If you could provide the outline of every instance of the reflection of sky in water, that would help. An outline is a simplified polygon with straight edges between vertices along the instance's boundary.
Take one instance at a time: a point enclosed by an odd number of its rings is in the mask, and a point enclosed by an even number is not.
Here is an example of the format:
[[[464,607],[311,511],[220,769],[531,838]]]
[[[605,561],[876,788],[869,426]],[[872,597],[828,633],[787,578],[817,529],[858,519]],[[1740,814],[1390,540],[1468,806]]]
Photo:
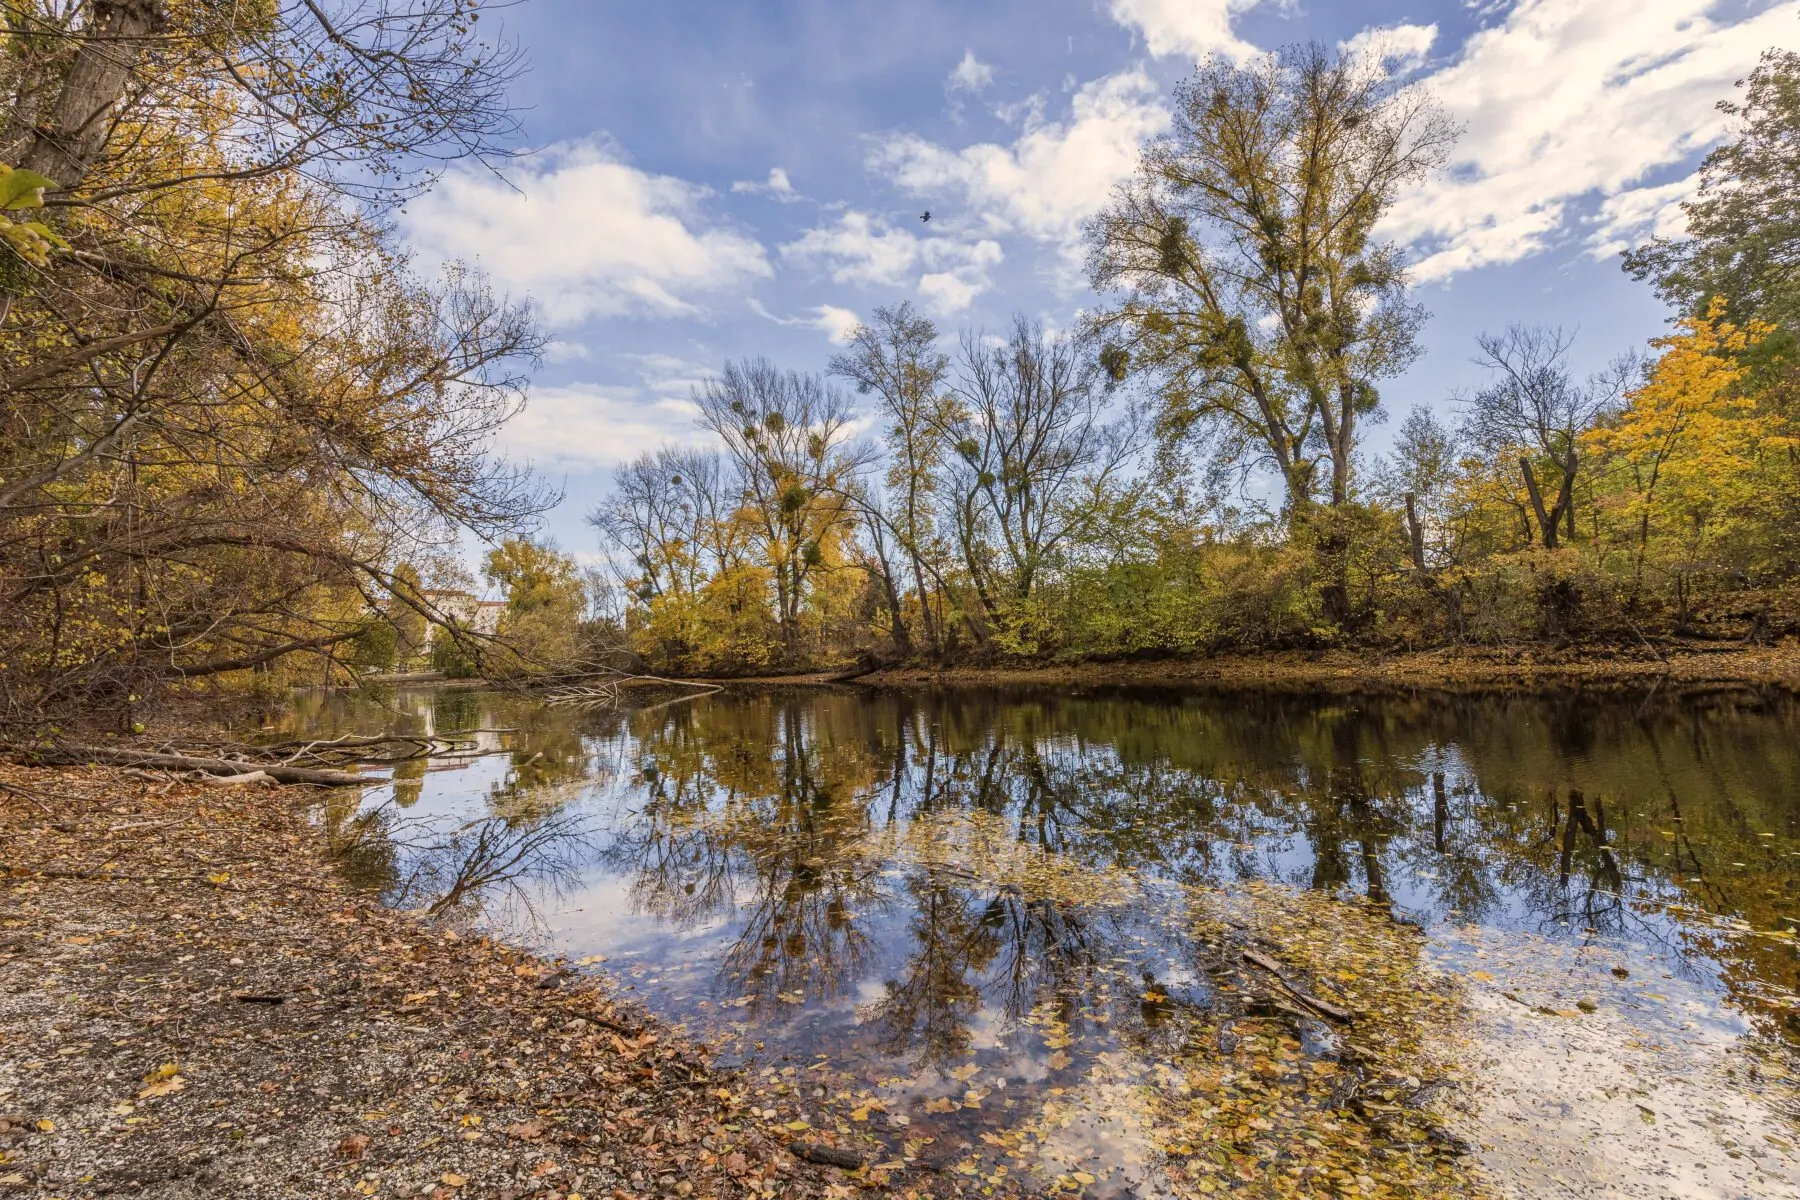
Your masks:
[[[982,1108],[913,1124],[953,1140],[1005,1121],[1016,1102],[1059,1086],[1083,1112],[1058,1134],[1071,1161],[1130,1143],[1098,1086],[1119,1049],[1141,1054],[1213,998],[1184,914],[1183,885],[1226,886],[1253,877],[1384,900],[1429,931],[1427,956],[1444,969],[1478,980],[1493,1042],[1524,1056],[1529,1038],[1498,994],[1530,989],[1529,1003],[1563,1008],[1588,997],[1632,1035],[1722,1051],[1753,1027],[1778,1031],[1795,982],[1793,945],[1719,928],[1732,919],[1766,932],[1792,917],[1800,758],[1792,709],[1620,702],[1442,701],[1343,704],[1267,697],[967,695],[944,698],[830,692],[711,698],[646,716],[562,713],[513,697],[402,694],[390,713],[322,705],[300,716],[309,731],[507,729],[479,738],[492,755],[442,764],[364,793],[364,837],[396,844],[370,878],[410,905],[426,905],[458,875],[453,838],[498,858],[527,845],[504,889],[486,881],[459,905],[569,958],[602,957],[624,990],[737,1061],[835,1064],[851,1082],[880,1088],[895,1112],[964,1090],[951,1065],[974,1065]],[[986,839],[1026,847],[1064,881],[1124,877],[1136,890],[1125,903],[1057,893],[1058,880],[1005,884],[1007,851],[969,853]],[[1049,1001],[1070,1030],[1063,1054],[1021,1020]],[[555,821],[567,839],[519,842]],[[1146,989],[1168,994],[1167,1012],[1137,1002]],[[943,819],[948,841],[919,840]]]

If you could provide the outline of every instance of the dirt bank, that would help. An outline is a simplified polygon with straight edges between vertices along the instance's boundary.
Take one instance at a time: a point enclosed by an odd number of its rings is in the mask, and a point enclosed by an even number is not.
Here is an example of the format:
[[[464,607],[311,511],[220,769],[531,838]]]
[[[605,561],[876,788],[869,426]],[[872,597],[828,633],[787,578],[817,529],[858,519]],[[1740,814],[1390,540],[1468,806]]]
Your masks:
[[[1282,690],[1358,691],[1414,689],[1555,691],[1569,688],[1642,690],[1653,686],[1682,688],[1745,685],[1800,689],[1800,647],[1790,642],[1771,647],[1704,644],[1675,647],[1471,648],[1389,653],[1362,651],[1287,652],[1130,662],[1092,662],[1042,666],[948,669],[896,668],[861,677],[857,682],[870,685],[965,684],[1177,685]]]
[[[338,883],[305,811],[318,794],[305,789],[156,782],[98,770],[32,770],[0,766],[0,1113],[0,1194],[76,1197],[467,1197],[848,1196],[850,1176],[794,1158],[803,1142],[780,1121],[746,1118],[728,1076],[712,1074],[698,1049],[608,998],[600,983],[570,968],[375,906]]]

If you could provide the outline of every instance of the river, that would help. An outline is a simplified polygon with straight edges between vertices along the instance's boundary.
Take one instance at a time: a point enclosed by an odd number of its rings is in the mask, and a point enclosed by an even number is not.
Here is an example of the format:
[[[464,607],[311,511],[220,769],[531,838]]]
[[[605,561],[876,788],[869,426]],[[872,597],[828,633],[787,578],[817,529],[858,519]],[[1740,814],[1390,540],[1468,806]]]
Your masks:
[[[465,752],[404,765],[319,811],[348,877],[390,903],[502,935],[612,977],[623,994],[739,1066],[752,1120],[857,1146],[894,1180],[936,1178],[977,1194],[1721,1197],[1799,1197],[1800,703],[1784,695],[1334,696],[1100,688],[833,689],[741,690],[618,711],[557,708],[511,694],[441,689],[302,694],[271,735],[472,731]],[[1351,1022],[1321,1021],[1306,997],[1355,1011]]]

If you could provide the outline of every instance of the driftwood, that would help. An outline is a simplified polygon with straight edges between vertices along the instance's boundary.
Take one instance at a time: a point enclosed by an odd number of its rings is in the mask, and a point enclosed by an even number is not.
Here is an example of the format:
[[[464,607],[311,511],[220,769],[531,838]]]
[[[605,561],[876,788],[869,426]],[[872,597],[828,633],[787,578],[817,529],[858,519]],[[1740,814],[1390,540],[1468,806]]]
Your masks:
[[[1340,1006],[1312,995],[1291,980],[1283,966],[1274,960],[1251,949],[1244,949],[1241,954],[1244,959],[1273,975],[1295,999],[1315,1012],[1332,1020],[1345,1024],[1353,1024],[1355,1017],[1354,1013]]]
[[[38,762],[77,765],[96,763],[116,766],[199,772],[220,777],[246,776],[259,772],[278,783],[305,784],[333,787],[362,785],[378,781],[350,772],[154,752],[121,747],[65,745],[31,750],[28,757]]]

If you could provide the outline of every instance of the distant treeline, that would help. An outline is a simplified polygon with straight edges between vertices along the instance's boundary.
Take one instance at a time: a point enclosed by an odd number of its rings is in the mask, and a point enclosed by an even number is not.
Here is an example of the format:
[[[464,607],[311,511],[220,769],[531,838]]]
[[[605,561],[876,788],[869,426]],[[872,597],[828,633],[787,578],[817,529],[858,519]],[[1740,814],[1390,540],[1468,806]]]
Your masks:
[[[1800,629],[1784,589],[1800,562],[1800,435],[1795,346],[1800,317],[1800,55],[1770,52],[1734,104],[1736,138],[1708,156],[1683,239],[1655,241],[1624,259],[1681,314],[1669,334],[1584,380],[1569,367],[1572,333],[1515,324],[1471,346],[1488,373],[1483,387],[1404,417],[1387,456],[1366,453],[1366,429],[1381,416],[1380,385],[1414,363],[1424,311],[1409,298],[1402,254],[1374,232],[1401,191],[1442,162],[1457,133],[1426,94],[1395,86],[1374,64],[1309,48],[1242,66],[1210,64],[1176,91],[1174,130],[1145,149],[1138,174],[1089,225],[1089,279],[1107,304],[1072,330],[1049,332],[1021,317],[999,337],[968,329],[947,354],[942,331],[908,305],[878,309],[821,376],[781,371],[760,360],[731,364],[695,397],[721,452],[663,449],[618,471],[613,496],[590,517],[618,569],[610,619],[599,631],[667,671],[726,672],[802,667],[862,656],[937,662],[1129,656],[1343,644],[1415,646],[1695,634],[1756,640]],[[875,439],[856,437],[849,388],[872,401],[881,421]]]

